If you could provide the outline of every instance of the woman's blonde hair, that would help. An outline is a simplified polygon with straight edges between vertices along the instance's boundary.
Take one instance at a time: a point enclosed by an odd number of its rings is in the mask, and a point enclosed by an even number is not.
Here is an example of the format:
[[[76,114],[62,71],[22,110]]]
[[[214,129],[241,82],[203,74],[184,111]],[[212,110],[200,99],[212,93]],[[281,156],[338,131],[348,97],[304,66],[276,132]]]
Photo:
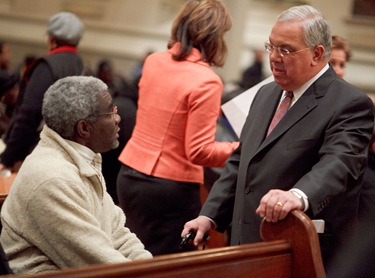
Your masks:
[[[229,31],[232,26],[232,19],[226,6],[219,0],[188,0],[182,7],[179,13],[173,23],[171,37],[168,44],[169,49],[177,42],[181,43],[178,53],[173,56],[173,59],[179,61],[185,60],[187,56],[191,53],[192,48],[197,48],[202,54],[202,59],[211,65],[218,66],[223,66],[227,55],[227,47],[224,38],[225,32]]]

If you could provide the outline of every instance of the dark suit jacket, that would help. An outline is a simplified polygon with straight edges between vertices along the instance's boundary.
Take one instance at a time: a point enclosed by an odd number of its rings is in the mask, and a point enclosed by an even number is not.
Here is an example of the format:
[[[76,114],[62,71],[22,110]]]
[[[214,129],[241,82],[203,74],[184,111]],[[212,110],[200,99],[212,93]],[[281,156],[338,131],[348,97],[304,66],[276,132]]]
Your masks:
[[[356,215],[359,189],[367,159],[367,149],[372,132],[373,122],[372,102],[366,95],[340,78],[329,68],[318,80],[314,82],[290,109],[269,136],[265,139],[267,129],[279,102],[283,90],[274,81],[262,87],[254,99],[241,135],[239,148],[232,153],[219,180],[215,183],[201,213],[216,221],[218,231],[223,231],[232,223],[231,245],[260,241],[259,228],[261,219],[255,212],[262,197],[271,189],[289,190],[294,187],[303,191],[308,197],[310,207],[307,213],[313,218],[326,220],[326,233],[335,236],[344,232],[344,227],[352,222]]]
[[[367,222],[372,220],[375,225],[375,153],[369,151],[368,158],[368,164],[366,168],[360,194],[359,209],[359,219],[361,223]]]

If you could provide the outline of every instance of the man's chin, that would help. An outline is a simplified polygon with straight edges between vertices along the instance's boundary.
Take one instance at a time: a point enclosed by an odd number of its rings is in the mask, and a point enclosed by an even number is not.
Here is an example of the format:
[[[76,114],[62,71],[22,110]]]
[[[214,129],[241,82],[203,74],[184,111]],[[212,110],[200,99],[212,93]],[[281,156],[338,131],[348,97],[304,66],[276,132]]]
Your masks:
[[[105,153],[110,151],[119,147],[119,141],[117,140],[113,142],[111,148],[107,148],[107,149],[101,152],[101,153]]]
[[[283,87],[288,84],[288,80],[284,77],[286,76],[275,76],[274,74],[274,81],[279,85],[282,87]]]
[[[120,141],[116,140],[113,145],[112,149],[115,149],[119,147],[119,142]]]

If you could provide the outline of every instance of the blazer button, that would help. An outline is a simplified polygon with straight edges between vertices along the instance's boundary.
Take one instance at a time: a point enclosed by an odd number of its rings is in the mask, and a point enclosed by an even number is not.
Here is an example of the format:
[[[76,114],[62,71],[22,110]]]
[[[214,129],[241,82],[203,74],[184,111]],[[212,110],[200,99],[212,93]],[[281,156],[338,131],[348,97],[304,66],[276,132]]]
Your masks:
[[[251,192],[250,187],[251,186],[246,186],[245,189],[244,193],[247,194],[249,194]]]

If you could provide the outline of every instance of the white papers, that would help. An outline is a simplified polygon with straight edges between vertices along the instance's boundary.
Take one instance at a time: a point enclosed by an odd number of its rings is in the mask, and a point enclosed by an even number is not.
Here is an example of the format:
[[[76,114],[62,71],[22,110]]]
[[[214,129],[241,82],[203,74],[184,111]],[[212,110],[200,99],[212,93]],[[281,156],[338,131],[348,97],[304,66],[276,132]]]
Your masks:
[[[314,225],[317,232],[318,233],[324,233],[325,223],[326,222],[322,219],[314,219],[316,220],[312,220],[312,222]]]
[[[232,99],[221,106],[222,110],[232,127],[238,137],[240,136],[241,131],[244,124],[252,102],[255,95],[260,87],[274,80],[272,74],[271,76]]]

